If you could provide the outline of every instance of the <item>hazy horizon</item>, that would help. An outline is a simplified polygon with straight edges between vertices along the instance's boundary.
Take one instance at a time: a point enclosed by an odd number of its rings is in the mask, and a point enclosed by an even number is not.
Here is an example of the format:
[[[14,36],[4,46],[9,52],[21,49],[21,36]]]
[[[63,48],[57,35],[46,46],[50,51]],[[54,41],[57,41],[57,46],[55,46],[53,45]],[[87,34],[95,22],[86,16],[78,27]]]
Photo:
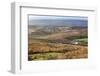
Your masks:
[[[88,24],[88,17],[72,16],[39,16],[29,15],[28,20],[28,25],[29,25],[33,26],[31,25],[35,26],[33,25],[40,26],[50,26],[48,25],[53,26],[87,26]]]

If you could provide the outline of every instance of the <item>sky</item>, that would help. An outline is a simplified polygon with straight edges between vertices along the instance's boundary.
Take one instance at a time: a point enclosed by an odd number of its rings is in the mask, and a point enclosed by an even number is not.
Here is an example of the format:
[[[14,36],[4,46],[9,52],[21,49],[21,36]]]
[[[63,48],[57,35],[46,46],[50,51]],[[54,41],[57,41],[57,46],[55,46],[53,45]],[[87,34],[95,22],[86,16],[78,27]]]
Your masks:
[[[34,15],[29,15],[28,20],[28,25],[31,25],[35,26],[33,25],[38,26],[50,26],[48,25],[53,26],[70,26],[68,25],[73,26],[87,26],[88,24],[88,17],[72,16],[44,16],[40,15],[42,16],[36,15],[38,16]]]

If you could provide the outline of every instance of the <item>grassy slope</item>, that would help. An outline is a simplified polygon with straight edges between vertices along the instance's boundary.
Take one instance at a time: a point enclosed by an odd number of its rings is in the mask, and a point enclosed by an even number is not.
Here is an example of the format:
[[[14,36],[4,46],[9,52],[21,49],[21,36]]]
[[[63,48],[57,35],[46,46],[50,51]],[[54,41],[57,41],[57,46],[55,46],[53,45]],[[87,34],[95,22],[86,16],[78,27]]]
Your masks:
[[[78,30],[74,31],[70,32],[72,33],[68,32],[65,32],[61,33],[63,32],[59,33],[60,32],[44,36],[40,36],[40,35],[36,37],[36,35],[34,36],[35,35],[31,36],[33,37],[29,36],[29,40],[28,44],[29,42],[28,47],[29,45],[28,50],[28,59],[31,60],[45,60],[60,59],[72,59],[87,58],[88,56],[88,52],[87,45],[86,46],[78,45],[68,44],[62,43],[62,42],[65,38],[65,42],[68,38],[68,40],[74,40],[82,42],[83,44],[87,44],[87,40],[88,39],[84,39],[88,36],[86,36],[86,32],[82,33],[80,33],[80,31]],[[82,34],[83,36],[82,35],[80,39],[80,36]],[[59,41],[60,41],[61,41],[60,44]],[[58,43],[57,42],[58,39]]]

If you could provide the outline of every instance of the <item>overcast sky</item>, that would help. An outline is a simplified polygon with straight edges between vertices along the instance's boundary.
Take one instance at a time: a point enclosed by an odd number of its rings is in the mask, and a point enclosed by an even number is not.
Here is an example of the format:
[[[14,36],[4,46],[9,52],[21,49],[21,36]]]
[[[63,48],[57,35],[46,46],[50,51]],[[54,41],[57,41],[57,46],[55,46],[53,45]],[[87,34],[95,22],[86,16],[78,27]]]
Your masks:
[[[74,25],[87,26],[88,22],[88,18],[87,17],[73,16],[41,16],[29,15],[28,20],[29,20],[29,24],[27,25],[35,25],[39,26],[37,25],[41,26],[52,25],[50,26],[59,25],[65,25],[63,26],[67,25],[65,26],[70,25]]]

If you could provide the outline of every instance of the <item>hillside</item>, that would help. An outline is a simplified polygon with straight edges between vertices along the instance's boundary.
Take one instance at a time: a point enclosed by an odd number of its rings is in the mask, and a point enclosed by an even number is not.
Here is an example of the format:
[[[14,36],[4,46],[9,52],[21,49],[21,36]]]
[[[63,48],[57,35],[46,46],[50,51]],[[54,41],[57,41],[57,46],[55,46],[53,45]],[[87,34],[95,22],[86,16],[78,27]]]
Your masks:
[[[89,57],[87,56],[88,52],[87,45],[88,41],[87,43],[88,36],[87,31],[88,31],[86,26],[83,27],[79,26],[74,27],[76,26],[29,26],[28,29],[29,27],[28,40],[28,59],[31,60],[43,60],[58,59],[72,59],[76,58],[74,59],[81,58],[85,58]]]

